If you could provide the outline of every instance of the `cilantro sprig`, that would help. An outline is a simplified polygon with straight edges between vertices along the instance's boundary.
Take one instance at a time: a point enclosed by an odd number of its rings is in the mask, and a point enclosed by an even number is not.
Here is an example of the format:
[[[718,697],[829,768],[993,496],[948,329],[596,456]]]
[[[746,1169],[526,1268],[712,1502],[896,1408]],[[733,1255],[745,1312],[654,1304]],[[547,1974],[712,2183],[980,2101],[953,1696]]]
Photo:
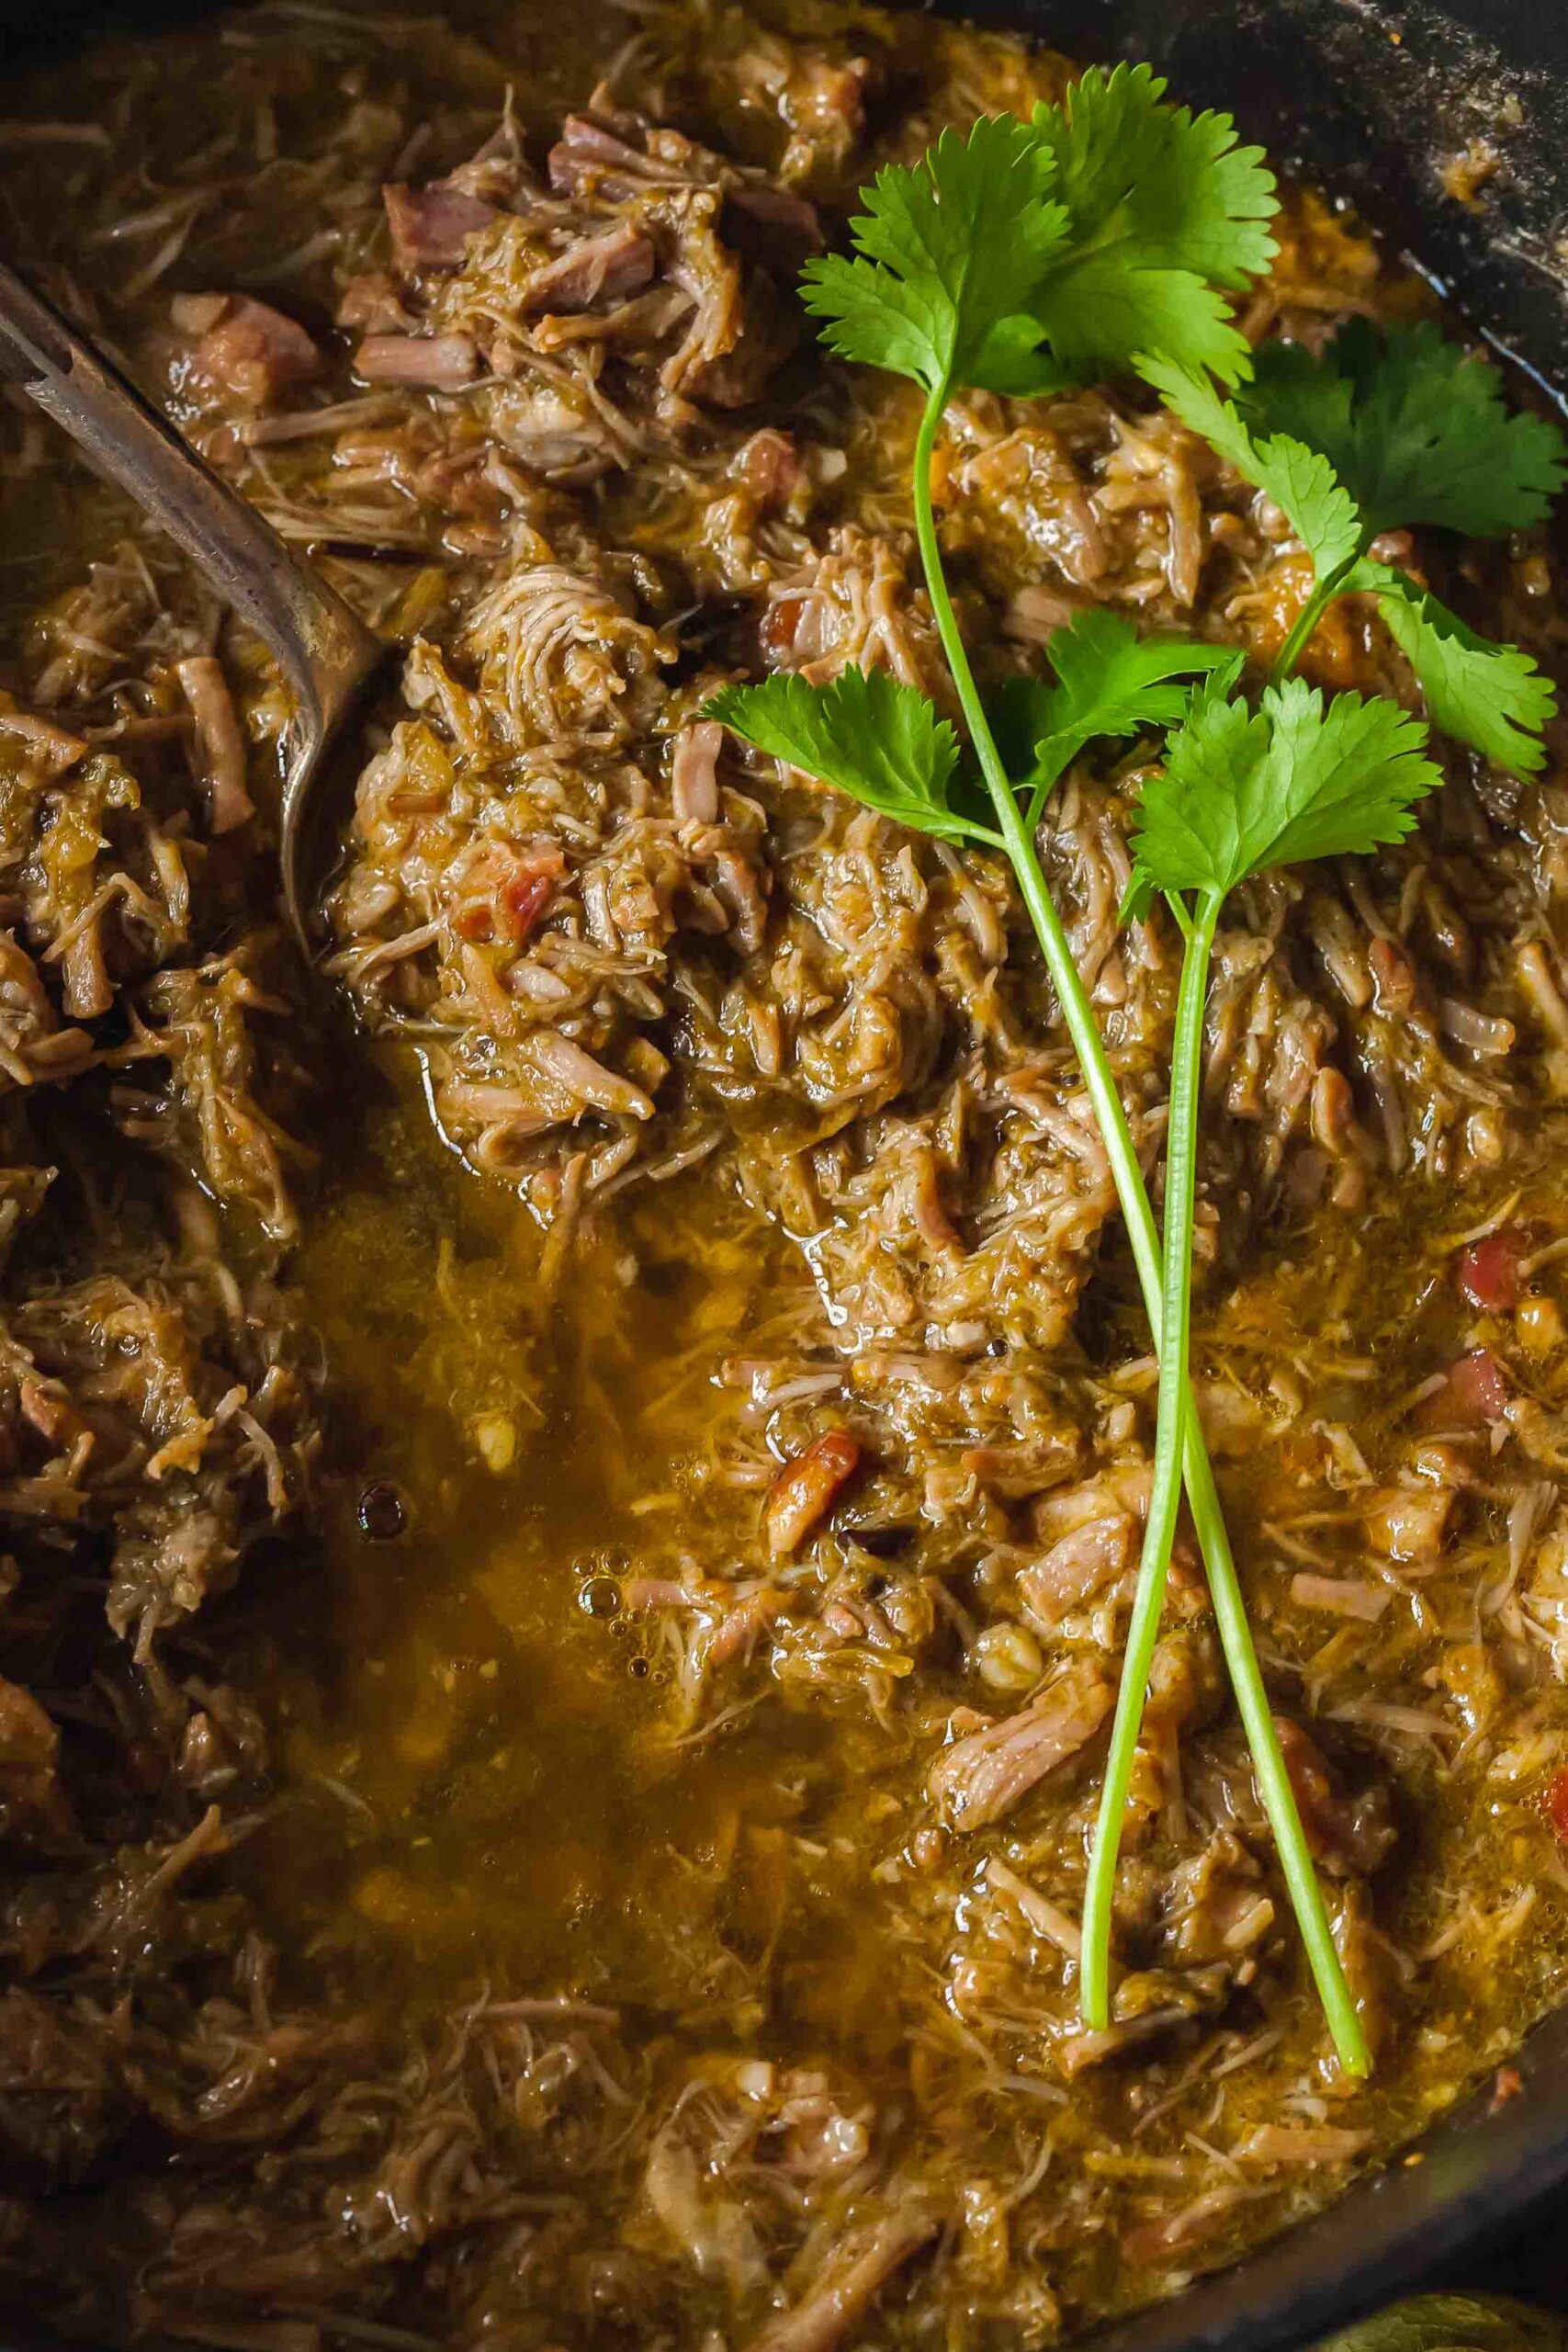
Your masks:
[[[1492,538],[1542,520],[1565,475],[1563,437],[1546,419],[1506,410],[1498,370],[1448,341],[1432,323],[1382,328],[1357,319],[1341,329],[1319,356],[1276,340],[1257,352],[1251,378],[1224,397],[1209,369],[1194,368],[1168,352],[1142,357],[1139,369],[1178,416],[1279,504],[1309,556],[1315,578],[1276,664],[1276,675],[1288,676],[1329,604],[1347,592],[1369,594],[1414,671],[1435,724],[1517,775],[1535,773],[1545,760],[1540,733],[1555,709],[1553,688],[1527,653],[1481,638],[1405,571],[1371,558],[1371,542],[1389,528],[1423,525]]]
[[[1168,1115],[1157,1425],[1150,1501],[1086,1893],[1081,1989],[1085,2020],[1100,2027],[1109,2019],[1109,1945],[1121,1831],[1160,1620],[1181,1491],[1181,1448],[1194,1434],[1188,1375],[1193,1227],[1204,1020],[1213,937],[1225,899],[1251,875],[1307,860],[1368,853],[1405,836],[1417,803],[1441,782],[1420,723],[1390,700],[1342,694],[1329,701],[1295,678],[1265,691],[1256,710],[1212,680],[1167,744],[1164,763],[1144,785],[1134,835],[1134,865],[1122,915],[1144,921],[1163,894],[1184,937]],[[1260,1792],[1272,1819],[1290,1799],[1290,1784],[1261,1675],[1255,1660],[1233,1678]],[[1294,1840],[1280,1840],[1280,1860],[1308,1953],[1333,2018],[1328,1986],[1337,1973],[1331,1931],[1309,1856]],[[1217,1622],[1231,1655],[1251,1650],[1233,1579],[1213,1583]],[[1336,2025],[1343,2053],[1346,2019]]]
[[[756,746],[900,821],[951,842],[1006,852],[1039,942],[1105,1140],[1160,1362],[1159,1414],[1150,1512],[1088,1892],[1079,1998],[1091,2025],[1109,2016],[1110,1926],[1120,1830],[1183,1482],[1266,1811],[1339,2060],[1354,2075],[1371,2064],[1275,1731],[1187,1372],[1200,1057],[1213,938],[1225,898],[1248,874],[1299,859],[1363,851],[1399,838],[1437,776],[1421,723],[1384,698],[1323,697],[1290,675],[1326,603],[1353,587],[1375,597],[1417,673],[1434,722],[1520,771],[1537,763],[1551,690],[1524,654],[1480,639],[1415,582],[1369,554],[1379,531],[1413,522],[1494,534],[1536,518],[1562,476],[1561,447],[1550,429],[1506,413],[1495,376],[1427,331],[1347,330],[1320,359],[1271,345],[1254,361],[1225,301],[1272,257],[1273,182],[1258,151],[1240,147],[1228,118],[1172,108],[1146,68],[1086,74],[1058,106],[946,134],[918,164],[882,172],[852,228],[854,251],[809,265],[802,289],[828,343],[846,358],[910,377],[926,394],[913,459],[913,515],[928,593],[963,725],[957,729],[912,687],[852,668],[826,686],[782,676],[720,693],[707,709]],[[1256,709],[1239,695],[1240,656],[1187,639],[1147,638],[1111,613],[1083,615],[1052,639],[1049,676],[1013,681],[984,698],[970,668],[945,577],[931,497],[931,463],[947,398],[963,388],[1025,398],[1087,377],[1135,370],[1286,513],[1314,563],[1314,587]],[[1111,1065],[1037,854],[1035,829],[1060,775],[1095,742],[1171,729],[1164,765],[1145,788],[1126,914],[1145,917],[1163,895],[1186,940],[1173,1050],[1164,1251]]]

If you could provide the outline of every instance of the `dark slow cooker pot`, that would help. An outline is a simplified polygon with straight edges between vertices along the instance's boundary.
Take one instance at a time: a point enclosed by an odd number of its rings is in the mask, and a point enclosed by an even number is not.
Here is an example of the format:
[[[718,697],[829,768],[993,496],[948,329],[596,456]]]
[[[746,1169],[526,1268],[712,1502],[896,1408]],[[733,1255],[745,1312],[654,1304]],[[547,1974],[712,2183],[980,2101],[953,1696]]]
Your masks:
[[[1470,322],[1533,379],[1542,395],[1568,412],[1568,0],[1415,0],[1399,8],[1373,0],[948,0],[953,13],[1021,28],[1083,56],[1137,55],[1168,70],[1184,99],[1227,107],[1280,160],[1355,202],[1371,226],[1410,255]],[[1483,2244],[1500,2241],[1554,2189],[1568,2189],[1568,2007],[1536,2030],[1501,2086],[1490,2081],[1393,2166],[1364,2180],[1337,2204],[1240,2264],[1095,2338],[1094,2352],[1289,2352],[1416,2285],[1475,2274]],[[207,0],[0,0],[0,55],[13,71],[110,24],[122,30],[200,13]],[[1506,2261],[1494,2283],[1568,2290],[1568,2209],[1559,2222],[1533,2232],[1521,2276]],[[1495,168],[1462,200],[1450,168],[1480,139],[1495,151]]]

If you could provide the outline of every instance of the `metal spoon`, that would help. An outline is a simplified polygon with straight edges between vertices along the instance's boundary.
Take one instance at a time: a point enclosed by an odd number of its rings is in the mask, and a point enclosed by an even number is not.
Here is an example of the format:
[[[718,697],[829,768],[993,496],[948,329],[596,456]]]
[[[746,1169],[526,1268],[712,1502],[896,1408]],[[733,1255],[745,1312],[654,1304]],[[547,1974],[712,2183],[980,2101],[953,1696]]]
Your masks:
[[[328,749],[360,707],[388,651],[336,594],[298,560],[251,505],[220,480],[117,369],[48,302],[0,263],[0,379],[21,388],[171,537],[224,601],[256,630],[277,661],[295,700],[286,741],[280,826],[281,882],[284,909],[301,944],[309,949],[303,882],[307,811]]]

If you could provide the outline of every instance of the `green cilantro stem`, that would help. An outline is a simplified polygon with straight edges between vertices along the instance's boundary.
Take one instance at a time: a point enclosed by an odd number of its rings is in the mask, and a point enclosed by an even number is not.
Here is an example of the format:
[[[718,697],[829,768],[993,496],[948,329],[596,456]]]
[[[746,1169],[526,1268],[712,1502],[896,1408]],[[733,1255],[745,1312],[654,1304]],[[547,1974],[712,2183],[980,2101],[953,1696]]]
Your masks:
[[[1370,2053],[1342,1968],[1273,1723],[1217,1492],[1186,1376],[1186,1347],[1166,1349],[1163,1252],[1126,1116],[1093,1012],[1039,860],[1038,852],[987,720],[946,584],[931,492],[932,459],[951,385],[945,377],[929,392],[914,450],[913,493],[916,531],[930,602],[966,726],[985,776],[1000,832],[1040,944],[1106,1146],[1162,1368],[1168,1352],[1179,1408],[1174,1421],[1194,1524],[1208,1572],[1219,1635],[1253,1758],[1258,1783],[1339,2062],[1353,2075],[1370,2072]],[[1198,1051],[1190,1057],[1189,1150],[1195,1155],[1198,1080],[1207,972],[1206,949],[1196,987]],[[1122,1694],[1132,1726],[1129,1740],[1121,1702],[1116,1716],[1130,1771],[1147,1669],[1135,1681],[1125,1672]],[[1084,1986],[1095,1968],[1107,2018],[1108,1952],[1090,1957],[1086,1935]],[[1116,1856],[1111,1853],[1100,1903],[1107,1931]],[[1165,1570],[1146,1612],[1156,1629]],[[1190,1215],[1170,1223],[1173,1240],[1191,1226]]]
[[[1160,1375],[1154,1482],[1137,1592],[1086,1899],[1081,2007],[1091,2028],[1108,2023],[1108,1981],[1104,1970],[1121,1827],[1168,1569],[1178,1483],[1171,1464],[1180,1430],[1186,1478],[1220,1634],[1264,1807],[1274,1831],[1280,1864],[1340,2064],[1355,2077],[1370,2074],[1371,2058],[1337,1948],[1319,1882],[1306,1842],[1258,1663],[1187,1374],[1190,1323],[1190,1280],[1203,1030],[1213,937],[1223,899],[1211,892],[1191,918],[1173,895],[1169,902],[1184,934],[1185,946],[1176,1019],[1167,1142],[1163,1280],[1158,1320]]]
[[[1342,586],[1353,565],[1348,562],[1320,580],[1316,580],[1290,629],[1269,674],[1275,684],[1294,673],[1299,660],[1328,606],[1341,592]]]
[[[1156,1446],[1149,1506],[1086,1891],[1083,1925],[1080,1995],[1084,2020],[1094,2030],[1110,2023],[1110,1959],[1116,1873],[1123,1820],[1164,1602],[1181,1490],[1181,1455],[1187,1423],[1191,1238],[1196,1183],[1196,1077],[1201,1062],[1208,962],[1182,912],[1187,939],[1175,1023],[1166,1158],[1165,1230]]]
[[[1169,901],[1186,939],[1174,1034],[1166,1159],[1165,1242],[1157,1328],[1159,1339],[1158,1419],[1151,1500],[1086,1894],[1080,1995],[1084,2020],[1093,2030],[1109,2024],[1109,1946],[1121,1831],[1165,1594],[1179,1488],[1175,1461],[1179,1445],[1193,1519],[1207,1567],[1216,1620],[1265,1810],[1273,1829],[1282,1870],[1339,2062],[1354,2076],[1370,2073],[1370,2052],[1342,1967],[1283,1758],[1187,1374],[1190,1323],[1190,1280],[1203,1030],[1213,943],[1223,899],[1211,894],[1192,919],[1174,898]],[[1136,1252],[1139,1220],[1128,1217]]]
[[[1215,928],[1227,895],[1252,874],[1323,856],[1365,854],[1405,836],[1413,824],[1415,804],[1441,782],[1420,724],[1386,698],[1340,695],[1329,702],[1297,679],[1266,688],[1256,711],[1222,679],[1211,679],[1167,741],[1164,763],[1145,781],[1134,834],[1134,867],[1123,910],[1146,917],[1155,891],[1163,891],[1185,943],[1171,1060],[1161,1309],[1160,1419],[1147,1526],[1108,1777],[1091,1869],[1083,1985],[1086,2018],[1104,2021],[1106,1988],[1097,1971],[1109,1927],[1117,1841],[1169,1552],[1178,1480],[1167,1423],[1179,1423],[1199,1537],[1205,1538],[1207,1462],[1201,1460],[1186,1370],[1204,1017]],[[1290,1838],[1277,1826],[1295,1807],[1227,1551],[1217,1570],[1205,1542],[1215,1608],[1263,1800],[1275,1826],[1282,1867],[1343,2064],[1363,2074],[1370,2063],[1298,1821]]]
[[[1071,763],[1066,759],[1055,761],[1041,773],[1030,796],[1025,814],[1025,826],[1030,838],[1033,839],[1043,815],[1044,809],[1065,766]]]

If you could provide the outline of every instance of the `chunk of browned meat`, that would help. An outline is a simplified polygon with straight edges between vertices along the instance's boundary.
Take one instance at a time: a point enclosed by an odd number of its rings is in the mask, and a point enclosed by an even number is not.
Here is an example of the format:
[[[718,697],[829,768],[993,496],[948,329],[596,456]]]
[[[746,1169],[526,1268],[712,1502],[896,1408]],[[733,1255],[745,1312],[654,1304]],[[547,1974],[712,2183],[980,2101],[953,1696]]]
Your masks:
[[[935,2236],[942,2225],[939,2215],[921,2199],[883,2219],[846,2233],[829,2256],[822,2272],[795,2308],[772,2322],[751,2342],[748,2352],[829,2352],[863,2314],[891,2274]]]
[[[1431,1429],[1472,1429],[1501,1421],[1507,1414],[1511,1393],[1508,1376],[1495,1355],[1483,1346],[1462,1354],[1449,1367],[1441,1385],[1426,1397],[1420,1408],[1421,1419]]]
[[[69,1837],[73,1827],[72,1810],[57,1778],[59,1732],[52,1720],[29,1692],[16,1683],[0,1678],[0,1837],[17,1834]]]
[[[1517,1227],[1507,1226],[1495,1231],[1464,1248],[1457,1265],[1457,1283],[1464,1298],[1481,1312],[1491,1314],[1509,1313],[1518,1304],[1521,1260],[1528,1250],[1526,1238]]]
[[[806,476],[799,454],[791,435],[770,425],[754,434],[739,453],[737,469],[743,477],[746,486],[764,509],[785,505]]]
[[[1072,1665],[1023,1711],[969,1734],[941,1753],[928,1777],[929,1792],[952,1829],[972,1832],[1000,1817],[1044,1776],[1077,1754],[1097,1732],[1114,1704],[1114,1684],[1097,1662],[1082,1660]]]
[[[1348,1879],[1331,1892],[1333,1934],[1357,2014],[1374,2061],[1386,2044],[1393,2025],[1402,1963],[1395,1951],[1376,1927],[1369,1888],[1360,1879]]]
[[[656,255],[651,242],[629,223],[622,222],[600,234],[581,241],[532,273],[524,288],[520,305],[525,315],[584,311],[601,301],[617,301],[646,288],[653,274]]]
[[[782,277],[794,277],[807,260],[822,249],[825,240],[821,219],[815,206],[794,191],[764,183],[750,183],[728,191],[720,224],[725,241],[745,258]]]
[[[731,347],[705,364],[689,379],[687,389],[698,398],[725,410],[746,407],[759,400],[772,377],[795,348],[799,337],[798,313],[786,304],[770,273],[758,268],[746,273],[744,290]]]
[[[322,360],[314,341],[302,326],[274,307],[249,297],[181,297],[175,306],[175,325],[195,328],[200,335],[190,363],[192,380],[223,403],[248,410],[261,409],[315,377]]]
[[[1451,1488],[1425,1485],[1370,1489],[1362,1508],[1370,1541],[1383,1556],[1412,1569],[1428,1568],[1440,1557],[1454,1498]]]
[[[452,871],[446,896],[455,927],[463,939],[475,942],[501,941],[516,946],[525,943],[543,916],[565,873],[564,860],[555,844],[531,845],[524,850],[492,838]]]
[[[1219,1832],[1200,1853],[1180,1863],[1171,1873],[1167,1893],[1167,1940],[1172,1960],[1179,1967],[1239,1960],[1261,1940],[1275,1922],[1276,1909],[1263,1883],[1259,1864],[1234,1831]]]
[[[840,1491],[859,1466],[863,1448],[848,1431],[837,1429],[825,1431],[777,1476],[768,1495],[764,1516],[770,1552],[775,1558],[795,1551],[830,1510]]]
[[[675,741],[671,771],[671,800],[678,821],[714,824],[719,814],[719,796],[716,765],[723,740],[723,728],[714,720],[694,722],[682,729]]]
[[[495,218],[495,207],[463,190],[437,180],[418,190],[398,183],[385,185],[383,195],[396,268],[406,277],[424,268],[456,268],[463,260],[468,239]]]
[[[414,313],[407,307],[400,282],[389,272],[358,273],[344,284],[338,299],[334,320],[339,326],[368,334],[412,333],[417,322]]]
[[[1131,1559],[1135,1530],[1132,1518],[1122,1510],[1113,1510],[1068,1532],[1050,1546],[1042,1558],[1019,1571],[1019,1592],[1030,1619],[1045,1631],[1054,1631],[1071,1611],[1082,1607],[1123,1572]]]
[[[1304,1829],[1315,1858],[1328,1870],[1337,1874],[1371,1874],[1385,1861],[1398,1837],[1387,1788],[1373,1781],[1353,1796],[1348,1795],[1311,1735],[1291,1718],[1278,1717],[1275,1722],[1286,1767]]]
[[[559,141],[550,150],[547,166],[550,187],[560,194],[574,194],[586,186],[611,202],[620,201],[642,187],[693,185],[705,178],[702,153],[679,134],[664,130],[658,134],[660,153],[633,142],[636,138],[647,139],[647,128],[634,117],[617,116],[629,135],[626,136],[588,116],[572,116],[563,121]]]
[[[375,334],[367,335],[358,347],[354,363],[355,372],[367,382],[400,384],[440,391],[458,391],[472,382],[479,372],[479,354],[471,339],[465,334],[417,335]]]
[[[209,654],[188,658],[176,664],[176,673],[196,721],[209,790],[209,828],[214,834],[225,833],[250,820],[255,812],[248,792],[245,744],[233,700],[219,660]]]
[[[114,2033],[107,2021],[85,2003],[71,2006],[13,1988],[0,1996],[0,2166],[51,2189],[79,2180],[100,2152],[127,2104]]]

